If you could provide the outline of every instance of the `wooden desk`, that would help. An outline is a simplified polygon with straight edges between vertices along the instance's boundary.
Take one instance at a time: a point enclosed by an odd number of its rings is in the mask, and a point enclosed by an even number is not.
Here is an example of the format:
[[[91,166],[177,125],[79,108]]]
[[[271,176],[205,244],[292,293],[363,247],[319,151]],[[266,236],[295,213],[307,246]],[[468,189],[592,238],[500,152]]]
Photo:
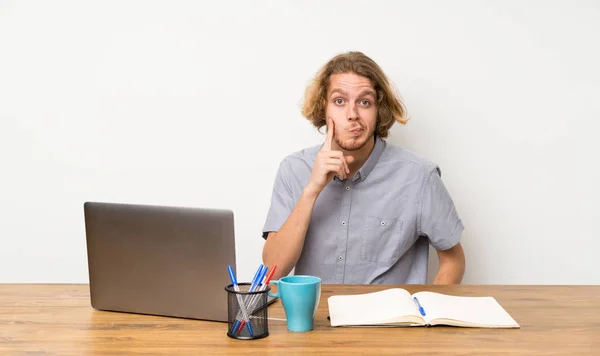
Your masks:
[[[0,355],[44,354],[79,355],[112,355],[116,354],[153,355],[195,354],[200,355],[224,355],[237,354],[250,355],[283,354],[322,355],[341,354],[402,354],[425,355],[433,354],[488,355],[506,354],[525,355],[600,355],[600,286],[401,286],[412,292],[426,290],[449,294],[472,296],[493,295],[521,326],[521,329],[473,329],[448,327],[382,328],[331,328],[326,318],[328,314],[326,298],[334,294],[355,294],[385,289],[391,286],[343,286],[325,285],[316,318],[314,331],[305,333],[288,333],[284,321],[270,321],[270,336],[262,340],[242,341],[226,337],[226,324],[193,320],[98,311],[90,307],[88,285],[0,285]],[[280,318],[285,317],[280,301],[269,308],[269,317]]]

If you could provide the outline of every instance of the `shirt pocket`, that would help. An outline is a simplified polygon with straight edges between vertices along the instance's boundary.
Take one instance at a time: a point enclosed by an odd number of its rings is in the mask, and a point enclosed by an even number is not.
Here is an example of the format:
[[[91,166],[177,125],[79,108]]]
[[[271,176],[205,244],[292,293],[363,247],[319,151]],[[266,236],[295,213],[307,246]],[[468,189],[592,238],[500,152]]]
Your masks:
[[[384,263],[394,263],[398,260],[403,242],[402,233],[403,221],[399,219],[389,219],[372,216],[366,216],[364,221],[362,237],[361,258],[364,261]]]

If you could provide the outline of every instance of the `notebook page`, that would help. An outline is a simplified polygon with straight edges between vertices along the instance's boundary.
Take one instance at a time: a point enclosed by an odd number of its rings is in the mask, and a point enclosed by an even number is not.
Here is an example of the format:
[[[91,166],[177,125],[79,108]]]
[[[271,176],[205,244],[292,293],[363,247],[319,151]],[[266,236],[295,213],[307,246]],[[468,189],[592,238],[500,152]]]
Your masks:
[[[411,315],[419,318],[418,310],[410,294],[406,290],[398,288],[393,288],[388,290],[358,295],[338,295],[328,298],[329,313],[332,326],[349,325],[369,325],[388,322],[392,319],[404,316]]]
[[[430,292],[420,292],[413,295],[418,298],[426,313],[425,319],[429,322],[434,319],[448,319],[461,321],[467,324],[472,324],[475,326],[519,326],[516,322],[493,297],[469,297],[453,296]]]

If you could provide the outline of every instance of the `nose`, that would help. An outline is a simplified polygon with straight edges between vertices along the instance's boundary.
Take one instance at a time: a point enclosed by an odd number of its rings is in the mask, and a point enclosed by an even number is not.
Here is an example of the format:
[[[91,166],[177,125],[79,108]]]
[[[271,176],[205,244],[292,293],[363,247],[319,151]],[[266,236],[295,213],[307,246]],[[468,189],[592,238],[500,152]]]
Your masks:
[[[351,104],[347,105],[347,112],[346,114],[347,120],[352,121],[354,121],[359,119],[358,109],[356,104],[352,103],[349,103]]]

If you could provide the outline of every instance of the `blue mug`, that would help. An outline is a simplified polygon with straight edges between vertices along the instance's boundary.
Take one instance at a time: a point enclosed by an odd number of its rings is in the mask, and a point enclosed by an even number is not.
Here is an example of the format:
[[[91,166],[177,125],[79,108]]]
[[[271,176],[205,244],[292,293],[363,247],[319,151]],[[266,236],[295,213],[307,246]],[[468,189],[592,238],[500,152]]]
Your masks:
[[[287,319],[287,327],[289,331],[298,332],[304,332],[312,330],[314,326],[314,317],[320,300],[321,290],[321,279],[314,276],[309,276],[299,275],[297,276],[289,276],[270,281],[270,284],[277,284],[277,293],[273,294],[268,292],[269,296],[281,299]]]

